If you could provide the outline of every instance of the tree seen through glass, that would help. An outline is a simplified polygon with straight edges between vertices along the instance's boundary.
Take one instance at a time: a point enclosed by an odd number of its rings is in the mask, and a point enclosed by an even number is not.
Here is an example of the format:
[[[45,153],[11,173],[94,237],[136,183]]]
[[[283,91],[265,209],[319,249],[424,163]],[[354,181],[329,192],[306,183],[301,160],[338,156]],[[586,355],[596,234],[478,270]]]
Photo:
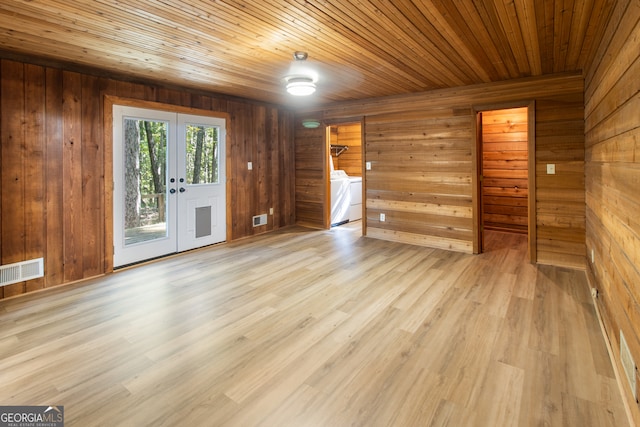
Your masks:
[[[188,184],[205,184],[218,183],[218,156],[219,128],[212,126],[206,126],[200,125],[186,124],[186,178]]]
[[[124,121],[125,201],[125,229],[126,245],[166,236],[166,187],[168,131],[168,122],[147,120],[127,117]],[[210,184],[219,182],[219,127],[189,124],[186,127],[186,166],[186,184]]]
[[[166,158],[168,123],[161,121],[151,121],[134,118],[126,118],[123,123],[124,131],[125,198],[124,202],[125,216],[125,244],[132,244],[155,239],[166,235]]]

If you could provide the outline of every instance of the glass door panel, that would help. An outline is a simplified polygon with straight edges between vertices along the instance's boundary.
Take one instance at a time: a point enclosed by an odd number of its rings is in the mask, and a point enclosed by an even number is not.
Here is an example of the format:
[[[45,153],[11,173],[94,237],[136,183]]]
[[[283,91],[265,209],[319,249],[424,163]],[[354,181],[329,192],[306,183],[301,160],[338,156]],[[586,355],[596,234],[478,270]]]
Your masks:
[[[176,208],[175,185],[168,178],[175,175],[175,156],[171,155],[172,132],[176,132],[176,114],[167,112],[114,105],[113,112],[114,197],[114,266],[120,266],[175,252],[177,235],[170,225],[175,219]]]
[[[186,180],[188,185],[201,184],[218,184],[219,158],[219,152],[218,148],[220,127],[203,125],[185,124],[186,138]]]
[[[157,239],[165,239],[168,235],[167,221],[166,166],[166,151],[168,144],[168,122],[162,121],[155,121],[133,118],[124,118],[124,140],[125,152],[124,158],[125,188],[124,199],[125,220],[124,224],[125,246],[133,245]]]

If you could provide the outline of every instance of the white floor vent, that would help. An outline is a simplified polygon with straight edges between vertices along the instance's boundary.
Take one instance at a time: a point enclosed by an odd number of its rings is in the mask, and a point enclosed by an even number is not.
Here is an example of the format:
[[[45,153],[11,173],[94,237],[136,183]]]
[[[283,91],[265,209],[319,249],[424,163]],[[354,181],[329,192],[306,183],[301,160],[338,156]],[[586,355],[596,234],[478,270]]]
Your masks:
[[[263,215],[258,215],[253,217],[253,227],[265,225],[267,224],[267,214],[261,214]]]
[[[633,394],[634,399],[638,400],[636,385],[635,367],[635,363],[633,359],[622,330],[620,330],[620,356],[623,368]]]
[[[44,276],[44,271],[43,258],[39,258],[32,260],[26,261],[0,266],[0,287]]]

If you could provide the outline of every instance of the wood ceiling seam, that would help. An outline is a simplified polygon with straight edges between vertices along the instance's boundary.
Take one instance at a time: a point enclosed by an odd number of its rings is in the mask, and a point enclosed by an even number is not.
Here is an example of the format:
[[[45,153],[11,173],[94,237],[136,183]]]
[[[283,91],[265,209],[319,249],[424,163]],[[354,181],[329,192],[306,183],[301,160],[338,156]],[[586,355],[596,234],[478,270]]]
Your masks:
[[[412,56],[416,56],[413,53],[414,49],[420,46],[419,45],[413,44],[414,48],[412,48],[405,54],[409,56],[408,57],[407,59],[411,59]],[[419,69],[424,68],[422,64],[414,62]],[[389,34],[393,33],[391,31],[387,31],[388,35]],[[397,25],[397,22],[394,22],[394,25]],[[403,31],[401,32],[405,33],[407,32]],[[414,66],[414,70],[415,72],[415,68]]]
[[[541,56],[542,74],[549,74],[553,73],[553,65],[554,55],[552,45],[553,47],[553,33],[554,29],[553,24],[554,2],[542,2],[542,5],[535,8],[536,20],[538,27],[538,40],[540,40],[540,45],[548,47],[541,50]]]
[[[384,73],[375,73],[371,72],[371,77],[375,79],[378,77],[380,86],[384,87],[389,84],[388,82],[392,81],[395,76]],[[265,7],[269,2],[262,2],[259,6],[268,12],[269,8]],[[337,39],[334,47],[339,48],[342,43],[341,40],[343,39]],[[393,86],[389,86],[389,90],[393,90]],[[325,32],[321,31],[322,34],[326,34]],[[349,51],[345,50],[346,54]]]
[[[388,52],[393,51],[393,47],[387,42],[380,37],[380,33],[373,32],[366,23],[368,17],[362,14],[360,8],[351,8],[348,11],[336,8],[331,8],[331,16],[327,15],[330,21],[334,21],[338,22],[346,29],[352,33],[355,38],[359,41],[358,45],[367,46],[368,50],[364,52],[360,49],[358,53],[365,53],[369,55],[373,63],[379,63],[383,61],[395,66],[397,74],[419,87],[421,83],[419,79],[417,79],[409,72],[405,71],[403,64],[396,59],[390,56]],[[347,24],[355,18],[353,16],[358,17],[357,22],[360,24],[357,32]],[[419,64],[412,61],[416,67],[412,68],[419,68]],[[411,56],[405,59],[411,60]]]
[[[73,22],[76,26],[68,27],[69,31],[78,30],[85,33],[89,33],[89,30],[94,29],[90,34],[93,34],[96,39],[105,39],[105,35],[112,35],[114,40],[125,41],[135,44],[135,38],[129,37],[123,37],[120,33],[128,33],[128,30],[115,30],[111,27],[99,24],[98,24],[93,15],[87,15],[85,23],[91,23],[92,26],[85,25],[84,27],[78,27],[80,21],[76,19],[72,19],[68,22]],[[138,43],[139,46],[148,48],[153,47],[157,50],[162,50],[163,42],[163,37],[146,37]],[[157,28],[156,34],[164,34],[161,28]],[[60,22],[48,21],[54,24],[61,25]],[[148,26],[143,29],[147,30],[154,27]],[[212,53],[211,49],[203,53]],[[131,33],[131,36],[138,35],[137,33]],[[57,17],[59,15],[54,14],[53,17]],[[41,16],[46,16],[46,14],[41,14]]]
[[[581,63],[579,63],[580,69],[594,68],[596,67],[587,67],[588,64],[594,64],[594,59],[599,57],[597,53],[602,44],[603,39],[605,36],[608,25],[614,15],[616,9],[621,2],[619,1],[601,0],[596,3],[592,10],[592,15],[589,22],[587,32],[582,49],[584,53],[580,55],[581,59]]]
[[[166,61],[158,59],[154,61],[158,64],[157,70],[159,71],[168,67],[165,65]],[[236,72],[238,76],[239,80],[245,75],[245,70],[240,70]],[[148,66],[148,64],[153,61],[149,61],[149,55],[147,55],[145,66]],[[103,52],[105,55],[109,56],[109,52],[106,48]],[[226,79],[227,83],[233,83],[233,80]],[[233,72],[233,70],[228,69],[224,70],[228,72]],[[270,74],[268,78],[269,81],[272,77]],[[204,82],[208,80],[203,79],[199,80]],[[131,64],[136,64],[139,62],[135,61]],[[137,59],[137,54],[132,56]],[[209,67],[211,67],[211,64],[205,64]],[[73,53],[73,49],[68,51]],[[103,39],[103,37],[99,37],[99,39]],[[213,76],[209,76],[209,80]],[[264,87],[266,88],[267,83]],[[160,50],[159,48],[155,50]],[[121,63],[124,62],[120,60]],[[43,53],[46,55],[46,52]],[[95,48],[95,43],[94,46]],[[91,65],[93,64],[88,64]],[[180,70],[182,69],[177,69]]]
[[[493,3],[494,7],[493,9],[496,13],[496,18],[499,22],[501,31],[494,30],[489,32],[491,34],[504,35],[505,39],[497,41],[496,46],[504,46],[502,55],[508,55],[509,60],[514,62],[508,63],[513,77],[523,77],[532,75],[523,37],[523,30],[520,26],[517,12],[514,1],[509,3],[499,2]],[[506,46],[510,48],[507,52]]]
[[[25,41],[33,38],[32,46],[31,50],[35,52],[41,44],[38,43],[38,37],[30,34],[24,34],[19,36]],[[67,44],[63,43],[58,43],[58,47],[61,52],[66,51],[73,52],[77,52],[77,47],[73,46],[67,48],[61,49]],[[166,61],[158,61],[158,65],[165,69],[170,69],[174,68],[178,70],[182,70],[179,66],[178,68],[166,65]],[[123,56],[119,56],[119,60],[121,65],[127,64],[127,62],[123,60]],[[137,60],[129,64],[129,68],[135,71],[135,67],[130,66],[139,62]],[[232,85],[235,81],[225,78],[225,82]],[[87,65],[95,65],[95,63],[93,62],[88,61],[84,63]],[[120,69],[113,69],[113,71],[123,71]],[[46,56],[46,51],[43,51],[42,54]],[[99,58],[99,56],[97,55],[94,57]],[[214,77],[213,74],[210,78]],[[147,61],[150,63],[152,61]]]
[[[186,17],[184,21],[182,21],[183,25],[180,30],[188,33],[192,32],[196,39],[207,40],[214,43],[214,47],[218,43],[227,56],[231,52],[238,52],[245,55],[256,56],[255,53],[261,51],[251,48],[240,48],[243,46],[255,44],[255,37],[246,34],[251,31],[243,25],[229,25],[224,19],[217,22],[218,26],[224,28],[225,32],[219,31],[214,32],[208,31],[201,31],[195,32],[194,22]],[[255,20],[248,16],[235,20],[241,22],[253,22],[254,24],[263,23],[260,21],[254,22]],[[240,40],[244,43],[239,45],[234,45],[234,49],[229,49],[229,43]],[[226,38],[217,37],[212,34],[228,34]],[[215,55],[215,50],[208,49],[207,52],[210,55]],[[158,14],[154,14],[154,16],[161,14],[163,10],[158,8],[152,10],[157,10]],[[232,14],[228,14],[218,11],[223,16],[233,16]],[[175,16],[179,16],[178,12]],[[173,21],[167,21],[170,23]]]
[[[553,44],[554,48],[553,50],[554,54],[553,63],[553,72],[557,72],[564,67],[566,59],[566,53],[568,46],[568,40],[566,40],[568,30],[567,27],[570,18],[568,13],[565,13],[565,2],[570,0],[554,1],[555,10],[553,15],[554,19]]]
[[[394,79],[394,75],[384,72],[369,70],[368,75],[375,80],[377,80],[381,87],[389,87],[389,90],[393,90],[394,86],[390,85]],[[361,51],[360,46],[354,43],[351,48],[341,46],[345,44],[343,37],[338,38],[331,36],[336,43],[332,45],[334,50],[344,52],[346,57],[351,57],[354,51]],[[329,51],[325,51],[321,49],[317,49],[316,51],[310,53],[315,57],[320,57],[324,54],[328,57],[336,58],[334,53]],[[313,28],[309,28],[309,32],[314,38],[317,37],[317,33],[324,35],[329,35],[329,33],[320,29],[315,29],[315,34]],[[260,2],[264,4],[264,9],[268,11],[270,9],[265,6],[269,3],[267,2]],[[341,35],[337,30],[333,33]],[[373,54],[370,58],[376,58]]]
[[[538,37],[535,7],[535,0],[522,0],[515,3],[517,16],[522,30],[525,48],[532,75],[537,76],[542,74],[542,67],[540,53],[540,41]]]
[[[270,70],[266,70],[263,74],[265,81],[269,81],[273,80],[273,75],[274,73]],[[258,74],[256,73],[256,69],[255,67],[251,67],[251,69],[246,69],[240,70],[245,73],[248,71],[250,71],[254,74]],[[252,52],[258,51],[256,50],[252,50]],[[250,41],[253,42],[253,40]]]
[[[431,0],[413,0],[413,4],[417,7],[420,12],[442,38],[446,40],[446,45],[450,46],[463,61],[468,66],[473,69],[483,82],[490,82],[491,78],[486,70],[482,66],[481,62],[471,53],[471,49],[463,43],[463,40],[440,11],[436,7]]]
[[[248,3],[237,0],[190,0],[187,5],[178,0],[34,0],[30,1],[6,0],[0,6],[0,26],[6,35],[0,42],[1,48],[19,55],[37,55],[61,64],[78,64],[151,81],[165,81],[221,93],[237,92],[237,96],[252,96],[278,103],[296,102],[281,89],[288,62],[283,59],[296,50],[308,50],[320,66],[328,65],[334,81],[322,83],[314,98],[324,103],[412,93],[444,87],[471,85],[508,78],[561,71],[580,72],[583,64],[598,60],[598,52],[607,28],[607,22],[620,10],[635,3],[624,0],[552,0],[516,0],[505,2],[481,0],[408,0],[397,2],[378,0],[325,0],[321,3],[302,0],[269,0]],[[600,72],[596,66],[588,68],[591,73]]]
[[[446,75],[453,75],[455,79],[449,78],[448,82],[443,80],[434,82],[424,88],[442,87],[453,84],[458,86],[462,86],[469,81],[469,77],[465,73],[460,67],[456,67],[449,57],[438,55],[439,50],[431,40],[417,26],[397,5],[384,1],[377,3],[380,10],[384,10],[387,17],[390,14],[394,17],[393,22],[397,28],[404,27],[403,33],[407,35],[411,43],[407,44],[410,50],[407,55],[412,55],[413,52],[420,51],[420,47],[425,48],[426,53],[429,57],[425,59],[430,63],[430,68],[434,68],[439,70]],[[429,58],[432,58],[436,62],[436,66],[433,66]],[[402,16],[399,20],[398,15]]]
[[[569,49],[566,60],[565,67],[568,65],[574,68],[577,68],[580,61],[580,56],[582,53],[582,48],[586,34],[594,0],[589,0],[587,1],[575,1],[573,8],[570,31],[569,34]]]
[[[464,44],[471,47],[470,55],[475,57],[480,63],[483,69],[489,74],[491,81],[504,80],[508,77],[508,71],[499,57],[496,47],[494,46],[485,26],[479,19],[478,14],[471,13],[469,17],[474,25],[477,25],[475,33],[460,12],[457,6],[445,0],[432,0],[434,5],[448,22],[461,39]],[[474,5],[470,5],[471,10],[475,9]],[[467,3],[463,2],[466,11]]]
[[[491,61],[501,75],[501,79],[506,79],[505,76],[511,76],[511,78],[520,77],[516,61],[505,26],[508,22],[503,22],[496,7],[491,7],[484,3],[472,2],[462,3],[466,10],[466,14],[477,17],[472,26],[477,29],[478,39],[483,47],[483,51]],[[484,28],[484,32],[479,30]]]

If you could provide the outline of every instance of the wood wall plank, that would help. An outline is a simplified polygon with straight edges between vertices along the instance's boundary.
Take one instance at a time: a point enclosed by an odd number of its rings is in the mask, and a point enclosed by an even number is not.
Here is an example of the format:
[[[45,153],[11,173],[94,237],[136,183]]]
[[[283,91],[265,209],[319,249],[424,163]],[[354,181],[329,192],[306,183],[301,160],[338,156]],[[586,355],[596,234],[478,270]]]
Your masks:
[[[64,271],[64,209],[63,183],[60,178],[63,161],[63,107],[62,103],[63,71],[56,69],[49,68],[45,70],[46,100],[45,134],[46,142],[46,164],[43,172],[45,177],[53,177],[46,180],[46,213],[45,217],[46,227],[45,236],[46,240],[45,255],[45,287],[51,287],[65,282]]]
[[[295,198],[290,196],[295,194],[295,173],[291,172],[292,165],[295,165],[295,151],[291,146],[291,141],[294,141],[294,124],[295,116],[292,112],[285,114],[279,114],[279,147],[280,155],[278,159],[280,183],[280,191],[277,199],[280,204],[274,207],[279,216],[279,226],[283,226],[295,223]]]
[[[83,221],[83,261],[83,276],[95,276],[103,273],[104,257],[104,238],[103,225],[105,220],[104,203],[104,166],[103,133],[102,96],[94,96],[102,93],[103,80],[85,74],[82,78],[82,101],[81,110],[82,172],[83,195],[82,199]]]
[[[307,129],[301,126],[301,120],[296,120],[295,135],[295,212],[297,224],[318,228],[329,228],[326,212],[327,208],[326,199],[327,192],[326,175],[328,156],[325,150],[326,143],[325,138],[325,130],[322,126],[315,129]]]
[[[26,227],[24,213],[25,199],[25,181],[24,168],[26,145],[25,141],[24,128],[25,119],[24,114],[24,64],[2,60],[0,66],[2,81],[0,85],[2,120],[0,124],[2,172],[1,189],[2,205],[2,222],[1,226],[2,244],[1,264],[8,264],[25,260],[25,245]],[[17,283],[3,287],[4,297],[20,294],[24,292],[25,283]]]
[[[44,67],[25,64],[25,143],[26,147],[25,158],[26,165],[25,170],[25,225],[26,229],[25,238],[25,259],[29,260],[44,257],[45,253],[45,232],[44,209],[45,183],[43,174],[45,151],[45,135],[43,131],[45,126],[45,90]],[[30,292],[44,287],[44,278],[38,278],[26,282],[26,292]]]
[[[620,332],[624,335],[636,365],[640,359],[640,223],[638,219],[640,200],[638,189],[640,185],[640,134],[640,81],[637,76],[640,69],[640,2],[624,0],[617,2],[594,59],[586,71],[585,89],[586,195],[586,244],[589,257],[593,252],[594,262],[588,262],[588,275],[592,284],[599,292],[597,302],[618,369],[624,397],[630,410],[632,424],[640,425],[640,405],[633,397],[622,367],[620,355]]]
[[[72,281],[80,280],[83,276],[83,230],[84,224],[83,219],[82,132],[82,102],[82,76],[78,73],[64,73],[63,78],[63,92],[62,97],[63,109],[62,113],[63,129],[63,150],[62,173],[64,209],[64,270],[65,280]]]
[[[239,100],[231,101],[218,95],[122,81],[3,59],[0,63],[0,163],[0,227],[2,235],[0,262],[4,264],[41,256],[45,257],[45,277],[0,288],[0,297],[8,297],[108,273],[112,270],[112,199],[108,182],[112,182],[112,171],[104,169],[112,155],[104,134],[111,135],[111,113],[103,111],[105,96],[141,101],[165,102],[178,108],[196,107],[230,114],[227,174],[231,231],[227,237],[228,241],[263,233],[295,224],[295,169],[293,113],[275,106]],[[252,228],[252,216],[268,212],[272,206],[275,211],[267,226]],[[253,161],[254,171],[247,171],[247,161]]]

